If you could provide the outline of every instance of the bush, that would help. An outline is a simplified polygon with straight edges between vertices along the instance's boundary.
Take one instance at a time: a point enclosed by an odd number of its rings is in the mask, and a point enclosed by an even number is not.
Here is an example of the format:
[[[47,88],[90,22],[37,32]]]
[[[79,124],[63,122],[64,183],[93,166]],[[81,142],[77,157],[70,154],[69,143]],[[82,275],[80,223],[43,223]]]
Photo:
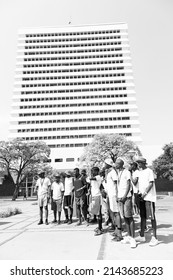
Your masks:
[[[18,208],[13,208],[15,209],[9,208],[8,209],[1,212],[0,213],[0,218],[5,218],[15,215],[20,214],[23,212]]]

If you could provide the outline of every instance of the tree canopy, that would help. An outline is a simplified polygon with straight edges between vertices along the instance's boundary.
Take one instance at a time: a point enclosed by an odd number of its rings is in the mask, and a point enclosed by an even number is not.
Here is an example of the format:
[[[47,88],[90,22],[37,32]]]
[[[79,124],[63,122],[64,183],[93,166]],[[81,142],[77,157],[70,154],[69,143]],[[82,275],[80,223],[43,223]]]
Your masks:
[[[38,141],[36,142],[24,142],[22,138],[17,138],[9,142],[1,141],[0,144],[0,164],[2,169],[6,170],[8,174],[12,179],[15,185],[15,190],[13,196],[13,200],[16,199],[21,182],[30,174],[34,175],[39,168],[43,168],[47,165],[47,161],[50,154],[50,149],[45,142]]]
[[[169,144],[166,144],[163,148],[163,154],[159,156],[156,160],[154,160],[152,165],[155,173],[156,173],[158,178],[164,178],[169,180],[173,180],[173,142]]]
[[[118,134],[99,134],[94,137],[92,142],[87,146],[86,146],[83,154],[80,159],[80,164],[88,169],[92,168],[93,166],[97,166],[101,168],[105,159],[109,157],[115,162],[118,157],[122,157],[128,159],[126,160],[130,160],[131,158],[129,151],[135,151],[133,152],[141,156],[141,153],[138,147],[135,143],[131,141],[126,139],[126,137]]]

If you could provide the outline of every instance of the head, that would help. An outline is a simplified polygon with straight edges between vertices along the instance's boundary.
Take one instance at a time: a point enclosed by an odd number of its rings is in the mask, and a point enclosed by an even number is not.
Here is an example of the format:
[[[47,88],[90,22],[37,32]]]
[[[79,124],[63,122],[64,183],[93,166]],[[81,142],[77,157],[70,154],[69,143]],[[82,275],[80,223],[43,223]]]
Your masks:
[[[74,176],[77,177],[79,176],[80,172],[79,173],[79,168],[75,168],[74,171]]]
[[[45,178],[45,173],[46,172],[42,171],[38,174],[40,178]]]
[[[87,173],[85,169],[81,170],[81,176],[82,174],[85,178],[87,175]]]
[[[67,178],[73,177],[72,176],[70,171],[66,171],[65,174]]]
[[[138,169],[138,165],[137,162],[133,162],[131,165],[131,170],[134,171]]]
[[[104,164],[104,168],[105,170],[110,168],[113,167],[114,164],[111,158],[107,158],[106,160],[105,158]]]
[[[99,168],[97,167],[93,167],[91,171],[92,176],[97,176],[99,173]]]
[[[105,176],[105,170],[101,170],[100,172],[100,176],[104,178]]]
[[[146,159],[142,157],[141,157],[136,160],[136,161],[138,165],[139,169],[145,169],[147,164]]]
[[[60,174],[56,174],[58,175],[55,175],[55,180],[58,184],[59,183],[61,178]]]
[[[122,159],[118,158],[115,163],[116,168],[118,169],[122,169],[124,165],[124,161]]]

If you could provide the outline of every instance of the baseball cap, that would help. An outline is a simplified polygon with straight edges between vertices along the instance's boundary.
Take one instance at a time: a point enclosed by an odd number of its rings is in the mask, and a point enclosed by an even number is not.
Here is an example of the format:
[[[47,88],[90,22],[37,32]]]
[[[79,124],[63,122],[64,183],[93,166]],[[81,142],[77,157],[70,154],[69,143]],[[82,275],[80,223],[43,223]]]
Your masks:
[[[109,165],[112,166],[114,165],[114,163],[112,159],[111,158],[107,158],[107,160],[106,158],[104,162]]]
[[[147,163],[145,158],[141,157],[140,157],[136,159],[136,162],[141,163],[147,164],[145,163]]]

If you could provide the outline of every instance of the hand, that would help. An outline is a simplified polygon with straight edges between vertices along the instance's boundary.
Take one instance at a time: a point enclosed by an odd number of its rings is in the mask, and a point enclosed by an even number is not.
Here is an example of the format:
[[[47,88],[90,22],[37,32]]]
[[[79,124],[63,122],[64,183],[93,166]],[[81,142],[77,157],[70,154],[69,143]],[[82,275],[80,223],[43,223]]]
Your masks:
[[[123,197],[119,200],[123,203],[124,203],[126,199],[126,197]]]

